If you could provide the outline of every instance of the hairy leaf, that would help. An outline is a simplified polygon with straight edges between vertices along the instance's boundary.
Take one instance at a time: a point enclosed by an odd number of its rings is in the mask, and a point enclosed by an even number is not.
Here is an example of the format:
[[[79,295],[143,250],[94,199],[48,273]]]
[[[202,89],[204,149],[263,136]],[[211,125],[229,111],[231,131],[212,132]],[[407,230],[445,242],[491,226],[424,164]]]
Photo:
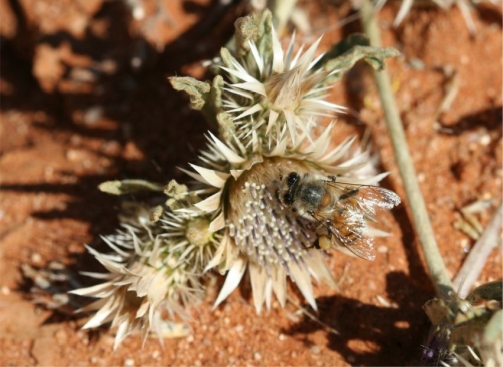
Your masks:
[[[191,77],[170,77],[169,80],[174,89],[181,91],[185,91],[189,95],[190,99],[190,107],[195,110],[201,110],[204,106],[207,101],[208,97],[211,87],[208,82],[202,82],[195,79]]]
[[[116,195],[120,195],[138,192],[145,191],[163,191],[163,186],[158,184],[143,180],[135,179],[120,180],[112,181],[108,181],[101,183],[98,187],[100,191],[110,194]]]
[[[332,47],[323,57],[318,63],[317,66],[321,67],[330,72],[337,70],[338,72],[331,77],[326,79],[326,83],[332,83],[341,78],[342,74],[353,67],[356,62],[362,59],[371,65],[374,69],[379,71],[384,69],[385,65],[385,59],[400,55],[399,51],[393,48],[387,48],[373,47],[369,46],[369,40],[363,34],[354,34],[343,40]]]

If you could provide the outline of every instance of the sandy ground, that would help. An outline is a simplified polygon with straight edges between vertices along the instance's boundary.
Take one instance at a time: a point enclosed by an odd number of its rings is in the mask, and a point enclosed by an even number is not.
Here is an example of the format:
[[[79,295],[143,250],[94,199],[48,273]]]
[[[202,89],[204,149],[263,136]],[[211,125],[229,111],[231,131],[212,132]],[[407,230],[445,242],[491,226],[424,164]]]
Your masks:
[[[272,310],[256,315],[246,284],[214,312],[210,308],[222,279],[209,289],[205,302],[194,310],[193,334],[183,339],[165,339],[163,348],[156,339],[148,339],[143,348],[140,336],[129,337],[117,352],[112,353],[114,330],[80,331],[86,319],[48,310],[33,303],[32,283],[22,276],[21,265],[43,268],[56,259],[73,272],[100,269],[84,249],[84,244],[103,249],[99,236],[115,231],[121,199],[98,192],[97,184],[109,179],[142,178],[163,183],[172,178],[183,181],[185,176],[176,167],[195,161],[196,150],[204,146],[205,120],[187,107],[187,98],[173,91],[165,78],[171,75],[205,76],[200,61],[212,57],[232,34],[234,20],[244,11],[240,6],[219,7],[216,1],[144,1],[145,18],[134,20],[134,10],[116,1],[28,0],[0,0],[1,69],[0,191],[0,365],[127,365],[405,365],[419,358],[429,325],[421,306],[433,296],[406,203],[382,218],[382,226],[392,236],[377,240],[378,258],[372,263],[335,254],[329,260],[335,278],[341,280],[339,293],[320,285],[316,290],[319,311],[316,322],[299,311],[298,304],[290,303],[283,310],[275,303]],[[486,226],[501,198],[502,176],[501,112],[502,106],[502,46],[501,10],[486,6],[472,13],[477,32],[471,37],[459,10],[414,9],[398,29],[391,28],[398,4],[390,4],[379,15],[385,45],[397,48],[403,55],[388,64],[415,165],[440,249],[451,276],[456,274],[474,241],[453,227],[462,207],[479,199],[493,199],[493,205],[477,217]],[[335,140],[371,129],[372,143],[382,162],[380,169],[392,172],[383,185],[405,197],[369,70],[360,64],[333,88],[333,100],[359,113],[358,119],[350,114],[339,118]],[[311,32],[299,35],[306,44],[323,34],[322,50],[360,28],[357,22],[339,28],[336,23],[352,13],[348,4],[337,5],[330,1],[299,2],[310,22]],[[493,252],[478,283],[501,278],[502,259],[499,250]],[[451,84],[458,85],[458,92],[450,108],[435,121],[438,108]],[[292,301],[301,303],[293,286]]]

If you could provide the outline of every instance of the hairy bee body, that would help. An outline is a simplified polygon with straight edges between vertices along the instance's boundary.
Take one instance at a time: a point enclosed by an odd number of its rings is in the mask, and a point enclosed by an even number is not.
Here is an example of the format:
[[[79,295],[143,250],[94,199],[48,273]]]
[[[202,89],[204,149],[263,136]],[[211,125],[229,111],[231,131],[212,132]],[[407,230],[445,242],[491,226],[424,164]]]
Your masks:
[[[354,254],[365,259],[374,259],[372,238],[364,236],[368,228],[367,220],[375,215],[377,209],[390,209],[401,202],[396,194],[389,190],[374,186],[343,183],[337,181],[337,177],[332,176],[320,178],[313,175],[306,174],[302,176],[294,171],[287,176],[283,186],[278,192],[278,200],[285,206],[312,222],[316,229],[325,229],[320,238],[320,247],[327,248],[330,243],[336,246],[344,246]]]

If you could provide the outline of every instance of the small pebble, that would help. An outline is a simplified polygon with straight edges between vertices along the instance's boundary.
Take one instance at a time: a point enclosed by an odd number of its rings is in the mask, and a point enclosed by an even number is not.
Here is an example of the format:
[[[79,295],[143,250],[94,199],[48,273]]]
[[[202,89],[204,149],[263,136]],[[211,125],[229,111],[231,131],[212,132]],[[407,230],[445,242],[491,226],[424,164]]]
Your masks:
[[[89,360],[91,364],[97,364],[97,363],[99,360],[100,359],[96,356],[92,356]]]
[[[382,245],[378,247],[377,251],[380,253],[387,253],[388,251],[388,247],[384,245]]]
[[[136,20],[140,20],[144,19],[145,15],[145,10],[142,6],[136,5],[132,7],[132,14],[134,19]]]
[[[31,260],[32,264],[37,265],[41,265],[43,260],[43,259],[40,253],[34,252],[31,256]]]
[[[491,138],[489,134],[485,134],[481,136],[479,141],[481,145],[486,146],[490,144],[491,140]]]
[[[389,302],[381,296],[379,295],[376,296],[376,297],[379,303],[383,306],[389,308],[391,306]]]
[[[414,58],[409,61],[409,64],[412,69],[418,70],[422,70],[426,67],[425,66],[424,62],[420,59],[416,58]]]
[[[399,329],[406,329],[410,328],[410,323],[408,321],[404,320],[402,321],[396,321],[394,324],[395,327]]]
[[[142,63],[142,58],[137,56],[136,56],[131,59],[131,66],[135,69],[137,69],[141,67]]]
[[[99,106],[93,106],[88,109],[84,112],[83,119],[84,124],[91,126],[97,124],[102,117],[104,112],[103,107]]]

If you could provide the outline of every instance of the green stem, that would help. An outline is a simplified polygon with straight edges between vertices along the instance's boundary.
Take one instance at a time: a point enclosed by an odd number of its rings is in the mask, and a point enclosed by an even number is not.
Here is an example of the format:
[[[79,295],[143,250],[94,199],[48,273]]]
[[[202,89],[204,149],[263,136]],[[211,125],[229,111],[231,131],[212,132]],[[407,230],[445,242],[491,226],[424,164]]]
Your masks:
[[[439,296],[444,296],[453,291],[452,283],[448,275],[435,239],[434,234],[420,189],[416,174],[410,154],[400,116],[395,102],[389,77],[386,71],[374,72],[374,74],[385,116],[388,132],[393,146],[395,157],[402,179],[406,195],[411,209],[413,222],[423,250],[430,277]],[[365,32],[370,41],[370,46],[381,47],[380,34],[376,18],[371,0],[363,0],[360,9],[361,20]]]

